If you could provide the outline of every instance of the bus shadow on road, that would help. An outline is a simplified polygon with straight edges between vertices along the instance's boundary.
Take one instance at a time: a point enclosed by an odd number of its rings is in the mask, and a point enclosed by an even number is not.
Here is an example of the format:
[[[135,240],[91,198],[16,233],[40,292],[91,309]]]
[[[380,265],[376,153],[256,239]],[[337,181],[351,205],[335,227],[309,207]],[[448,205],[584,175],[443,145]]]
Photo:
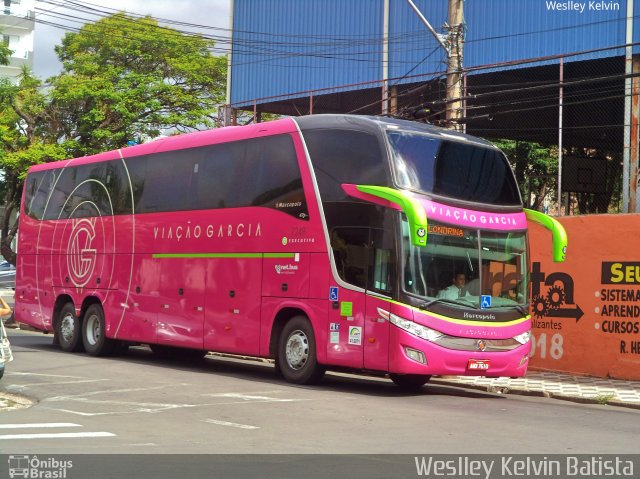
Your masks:
[[[53,344],[52,336],[12,335],[11,339],[16,355],[41,351],[89,361],[120,362],[143,365],[152,368],[161,368],[182,371],[193,374],[217,375],[245,381],[257,381],[290,388],[327,391],[381,397],[414,397],[419,396],[430,397],[449,396],[476,399],[505,399],[505,397],[494,393],[480,391],[452,385],[432,384],[428,383],[420,388],[413,390],[405,390],[396,386],[388,379],[381,377],[329,371],[317,385],[298,385],[286,382],[276,371],[271,360],[214,353],[210,353],[200,359],[160,356],[154,353],[145,345],[132,346],[113,356],[105,357],[92,357],[82,353],[69,353],[61,350],[59,346]]]

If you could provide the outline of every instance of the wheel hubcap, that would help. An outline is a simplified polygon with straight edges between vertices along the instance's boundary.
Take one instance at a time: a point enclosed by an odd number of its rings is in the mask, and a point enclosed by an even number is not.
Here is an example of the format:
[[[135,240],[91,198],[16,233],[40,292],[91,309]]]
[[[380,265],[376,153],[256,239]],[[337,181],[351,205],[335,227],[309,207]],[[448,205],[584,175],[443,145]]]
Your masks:
[[[289,337],[286,344],[286,359],[289,366],[293,369],[301,369],[307,362],[309,355],[309,342],[307,337],[301,330],[295,330]]]
[[[72,340],[74,335],[75,325],[74,317],[70,313],[65,315],[62,319],[60,332],[64,341],[68,343]]]
[[[99,319],[95,314],[87,318],[86,333],[86,339],[90,344],[95,345],[99,340],[101,335],[100,332],[100,323]]]

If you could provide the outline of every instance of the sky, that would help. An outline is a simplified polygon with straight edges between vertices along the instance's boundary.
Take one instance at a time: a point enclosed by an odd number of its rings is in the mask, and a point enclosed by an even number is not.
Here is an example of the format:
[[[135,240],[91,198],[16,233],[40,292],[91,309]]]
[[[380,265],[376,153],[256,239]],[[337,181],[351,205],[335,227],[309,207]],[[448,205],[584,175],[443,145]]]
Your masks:
[[[227,35],[230,24],[230,12],[231,0],[80,0],[81,4],[87,7],[110,12],[115,9],[142,15],[148,14],[159,19],[170,19],[208,27],[222,28],[226,31],[193,28],[189,29],[216,36]],[[45,79],[60,72],[61,66],[54,51],[54,47],[59,44],[67,30],[42,23],[43,22],[66,25],[77,29],[82,21],[95,21],[99,18],[85,11],[73,11],[58,5],[67,3],[66,1],[50,1],[36,0],[36,22],[34,42],[34,72],[36,76]],[[181,30],[188,30],[183,26],[173,26]]]

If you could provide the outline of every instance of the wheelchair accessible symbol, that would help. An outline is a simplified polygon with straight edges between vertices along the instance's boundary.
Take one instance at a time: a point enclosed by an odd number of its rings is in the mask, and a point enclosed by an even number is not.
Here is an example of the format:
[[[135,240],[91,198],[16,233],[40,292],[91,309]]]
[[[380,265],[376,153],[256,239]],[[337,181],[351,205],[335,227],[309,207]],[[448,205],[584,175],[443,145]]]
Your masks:
[[[489,295],[482,295],[481,298],[481,307],[482,309],[491,308],[491,296]]]
[[[338,287],[330,287],[330,291],[329,300],[332,301],[338,301]]]

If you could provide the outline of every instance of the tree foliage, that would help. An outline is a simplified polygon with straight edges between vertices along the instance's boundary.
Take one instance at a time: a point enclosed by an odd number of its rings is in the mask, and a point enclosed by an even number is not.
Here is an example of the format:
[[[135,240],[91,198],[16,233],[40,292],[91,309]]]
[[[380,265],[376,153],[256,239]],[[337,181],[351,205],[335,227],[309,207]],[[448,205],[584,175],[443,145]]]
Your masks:
[[[117,14],[81,28],[81,32],[67,34],[56,50],[65,70],[50,80],[53,88],[52,99],[57,125],[65,139],[75,142],[74,154],[79,155],[120,147],[140,137],[157,137],[163,129],[172,128],[183,130],[213,126],[217,106],[224,101],[226,77],[226,59],[210,54],[214,43],[201,37],[185,35],[175,30],[158,26],[153,18],[134,19],[124,14]]]
[[[12,250],[11,245],[18,227],[17,221],[12,222],[12,218],[18,210],[22,193],[22,185],[28,168],[34,164],[63,159],[68,155],[63,144],[58,143],[48,127],[47,97],[40,91],[41,83],[24,68],[16,86],[6,79],[0,80],[0,164],[4,173],[4,181],[2,191],[5,202],[5,209],[0,226],[1,238],[0,251],[7,260],[15,264],[15,254]]]
[[[31,165],[123,147],[130,142],[154,137],[168,129],[181,131],[214,127],[218,104],[223,103],[226,86],[226,59],[211,54],[215,42],[196,36],[183,34],[173,29],[162,27],[151,17],[135,18],[120,13],[83,27],[79,32],[67,34],[56,50],[64,71],[48,80],[47,86],[24,70],[17,86],[6,81],[0,81],[0,167],[4,172],[5,213],[0,226],[2,234],[0,250],[6,259],[15,264],[15,254],[10,247],[17,228],[17,223],[11,223],[11,216],[18,210],[26,171]],[[0,41],[0,63],[6,53]]]
[[[552,198],[557,184],[558,162],[558,152],[556,147],[546,147],[534,142],[507,140],[499,140],[494,142],[506,155],[513,168],[518,185],[522,194],[525,207],[541,211],[545,198]]]
[[[13,52],[9,49],[8,45],[4,42],[0,40],[0,65],[8,65],[10,61],[10,57]],[[2,30],[0,30],[0,34],[2,34]]]

